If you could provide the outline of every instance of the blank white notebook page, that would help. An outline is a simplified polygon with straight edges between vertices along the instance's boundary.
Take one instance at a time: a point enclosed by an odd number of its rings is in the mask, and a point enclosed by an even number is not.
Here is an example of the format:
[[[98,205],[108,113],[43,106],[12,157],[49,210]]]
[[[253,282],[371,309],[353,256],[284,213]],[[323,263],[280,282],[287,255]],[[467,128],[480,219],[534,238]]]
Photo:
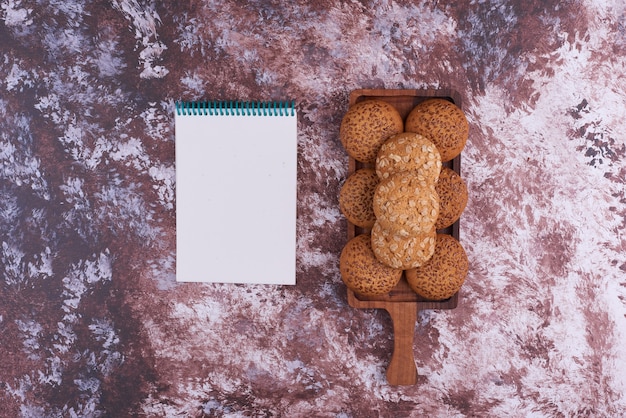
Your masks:
[[[256,108],[257,115],[247,114],[250,109],[239,115],[227,109],[224,115],[195,114],[189,109],[180,110],[178,103],[175,117],[176,157],[176,241],[177,245],[176,272],[177,281],[190,282],[247,283],[294,285],[296,275],[297,138],[297,117],[292,105],[279,114],[277,109],[270,109],[267,115]]]

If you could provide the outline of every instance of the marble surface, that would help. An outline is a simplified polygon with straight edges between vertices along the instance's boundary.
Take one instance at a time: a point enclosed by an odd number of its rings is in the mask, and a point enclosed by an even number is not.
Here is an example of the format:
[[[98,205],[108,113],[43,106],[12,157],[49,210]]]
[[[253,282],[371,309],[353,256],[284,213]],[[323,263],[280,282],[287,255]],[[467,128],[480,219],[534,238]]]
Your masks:
[[[460,417],[464,416],[553,417],[622,417],[626,411],[626,149],[623,131],[626,125],[626,11],[622,0],[352,1],[222,1],[160,2],[139,0],[81,1],[1,0],[0,5],[0,415],[4,417],[251,417]],[[417,386],[388,386],[384,374],[393,348],[393,327],[385,311],[351,309],[338,270],[338,255],[345,241],[346,224],[338,209],[337,193],[347,173],[347,157],[337,138],[350,91],[362,88],[423,88],[452,87],[460,92],[471,129],[461,168],[471,197],[461,222],[461,240],[470,260],[470,271],[455,311],[422,311],[416,325],[414,355],[420,377]],[[297,286],[291,287],[175,283],[175,183],[173,101],[200,99],[295,99],[299,113]]]

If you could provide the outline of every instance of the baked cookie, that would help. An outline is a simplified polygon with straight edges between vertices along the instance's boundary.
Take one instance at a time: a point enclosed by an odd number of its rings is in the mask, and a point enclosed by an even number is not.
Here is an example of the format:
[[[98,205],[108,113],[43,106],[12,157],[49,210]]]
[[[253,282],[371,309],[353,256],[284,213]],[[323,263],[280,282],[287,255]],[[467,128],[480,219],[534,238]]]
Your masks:
[[[459,219],[467,204],[468,200],[468,192],[467,187],[463,179],[456,172],[449,168],[445,167],[442,170],[435,188],[439,197],[439,214],[435,226],[439,230],[450,226]]]
[[[373,198],[375,189],[379,181],[377,174],[373,168],[364,168],[356,171],[347,178],[342,187],[339,194],[339,205],[341,211],[348,221],[357,226],[364,228],[370,229],[373,225],[376,218],[373,209]]]
[[[462,110],[453,103],[447,100],[439,98],[433,98],[420,103],[413,108],[407,117],[405,124],[405,131],[417,133],[424,136],[434,143],[440,153],[442,162],[448,162],[461,153],[467,141],[469,133],[469,125],[466,117]]]
[[[433,229],[439,213],[439,200],[434,183],[422,179],[410,172],[401,172],[390,176],[380,182],[376,188],[373,199],[373,209],[377,219],[385,229],[393,230],[396,234],[405,235],[427,232]]]
[[[432,142],[422,135],[409,132],[404,132],[393,136],[383,143],[378,153],[376,161],[376,172],[382,180],[393,174],[404,171],[411,171],[429,181],[437,182],[442,166],[441,157],[436,147]]]
[[[458,240],[447,234],[437,234],[434,254],[430,260],[421,266],[414,269],[410,269],[405,272],[407,281],[411,289],[419,295],[430,300],[444,300],[449,298],[459,291],[465,280],[467,275],[469,266],[467,256],[462,246]]]
[[[392,268],[380,262],[375,256],[372,250],[371,239],[370,234],[362,234],[356,236],[347,243],[343,249],[340,256],[340,271],[342,279],[346,286],[356,293],[366,296],[370,296],[386,294],[394,288],[401,278],[403,271],[399,269]]]
[[[402,132],[404,128],[403,120],[397,109],[387,102],[375,99],[359,102],[351,106],[343,117],[340,127],[340,140],[347,153],[356,160],[365,163],[374,163],[378,152],[381,146],[390,136]]]
[[[434,228],[430,231],[416,234],[406,235],[401,235],[391,230],[385,229],[378,220],[374,225],[371,232],[372,249],[377,259],[389,267],[405,270],[421,266],[431,258],[435,250],[436,232]]]

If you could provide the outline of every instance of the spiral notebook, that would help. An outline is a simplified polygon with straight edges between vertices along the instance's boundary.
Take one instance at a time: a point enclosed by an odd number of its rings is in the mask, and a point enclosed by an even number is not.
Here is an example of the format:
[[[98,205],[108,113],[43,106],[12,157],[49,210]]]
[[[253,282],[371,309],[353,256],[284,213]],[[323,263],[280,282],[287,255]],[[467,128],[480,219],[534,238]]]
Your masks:
[[[294,285],[296,276],[296,209],[297,187],[297,117],[294,102],[177,102],[175,112],[176,189],[176,280],[182,282],[248,283]]]

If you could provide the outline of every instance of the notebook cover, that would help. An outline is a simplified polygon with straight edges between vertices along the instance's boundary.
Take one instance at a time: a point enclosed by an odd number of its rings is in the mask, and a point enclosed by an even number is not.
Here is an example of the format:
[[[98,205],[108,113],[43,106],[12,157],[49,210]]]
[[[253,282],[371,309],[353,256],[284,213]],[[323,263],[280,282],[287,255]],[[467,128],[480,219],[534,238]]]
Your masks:
[[[272,110],[255,114],[234,112],[207,114],[203,112],[188,112],[185,116],[178,108],[175,116],[176,142],[176,198],[177,252],[176,279],[182,282],[217,282],[295,285],[296,253],[297,144],[297,116],[295,111],[280,115]]]

